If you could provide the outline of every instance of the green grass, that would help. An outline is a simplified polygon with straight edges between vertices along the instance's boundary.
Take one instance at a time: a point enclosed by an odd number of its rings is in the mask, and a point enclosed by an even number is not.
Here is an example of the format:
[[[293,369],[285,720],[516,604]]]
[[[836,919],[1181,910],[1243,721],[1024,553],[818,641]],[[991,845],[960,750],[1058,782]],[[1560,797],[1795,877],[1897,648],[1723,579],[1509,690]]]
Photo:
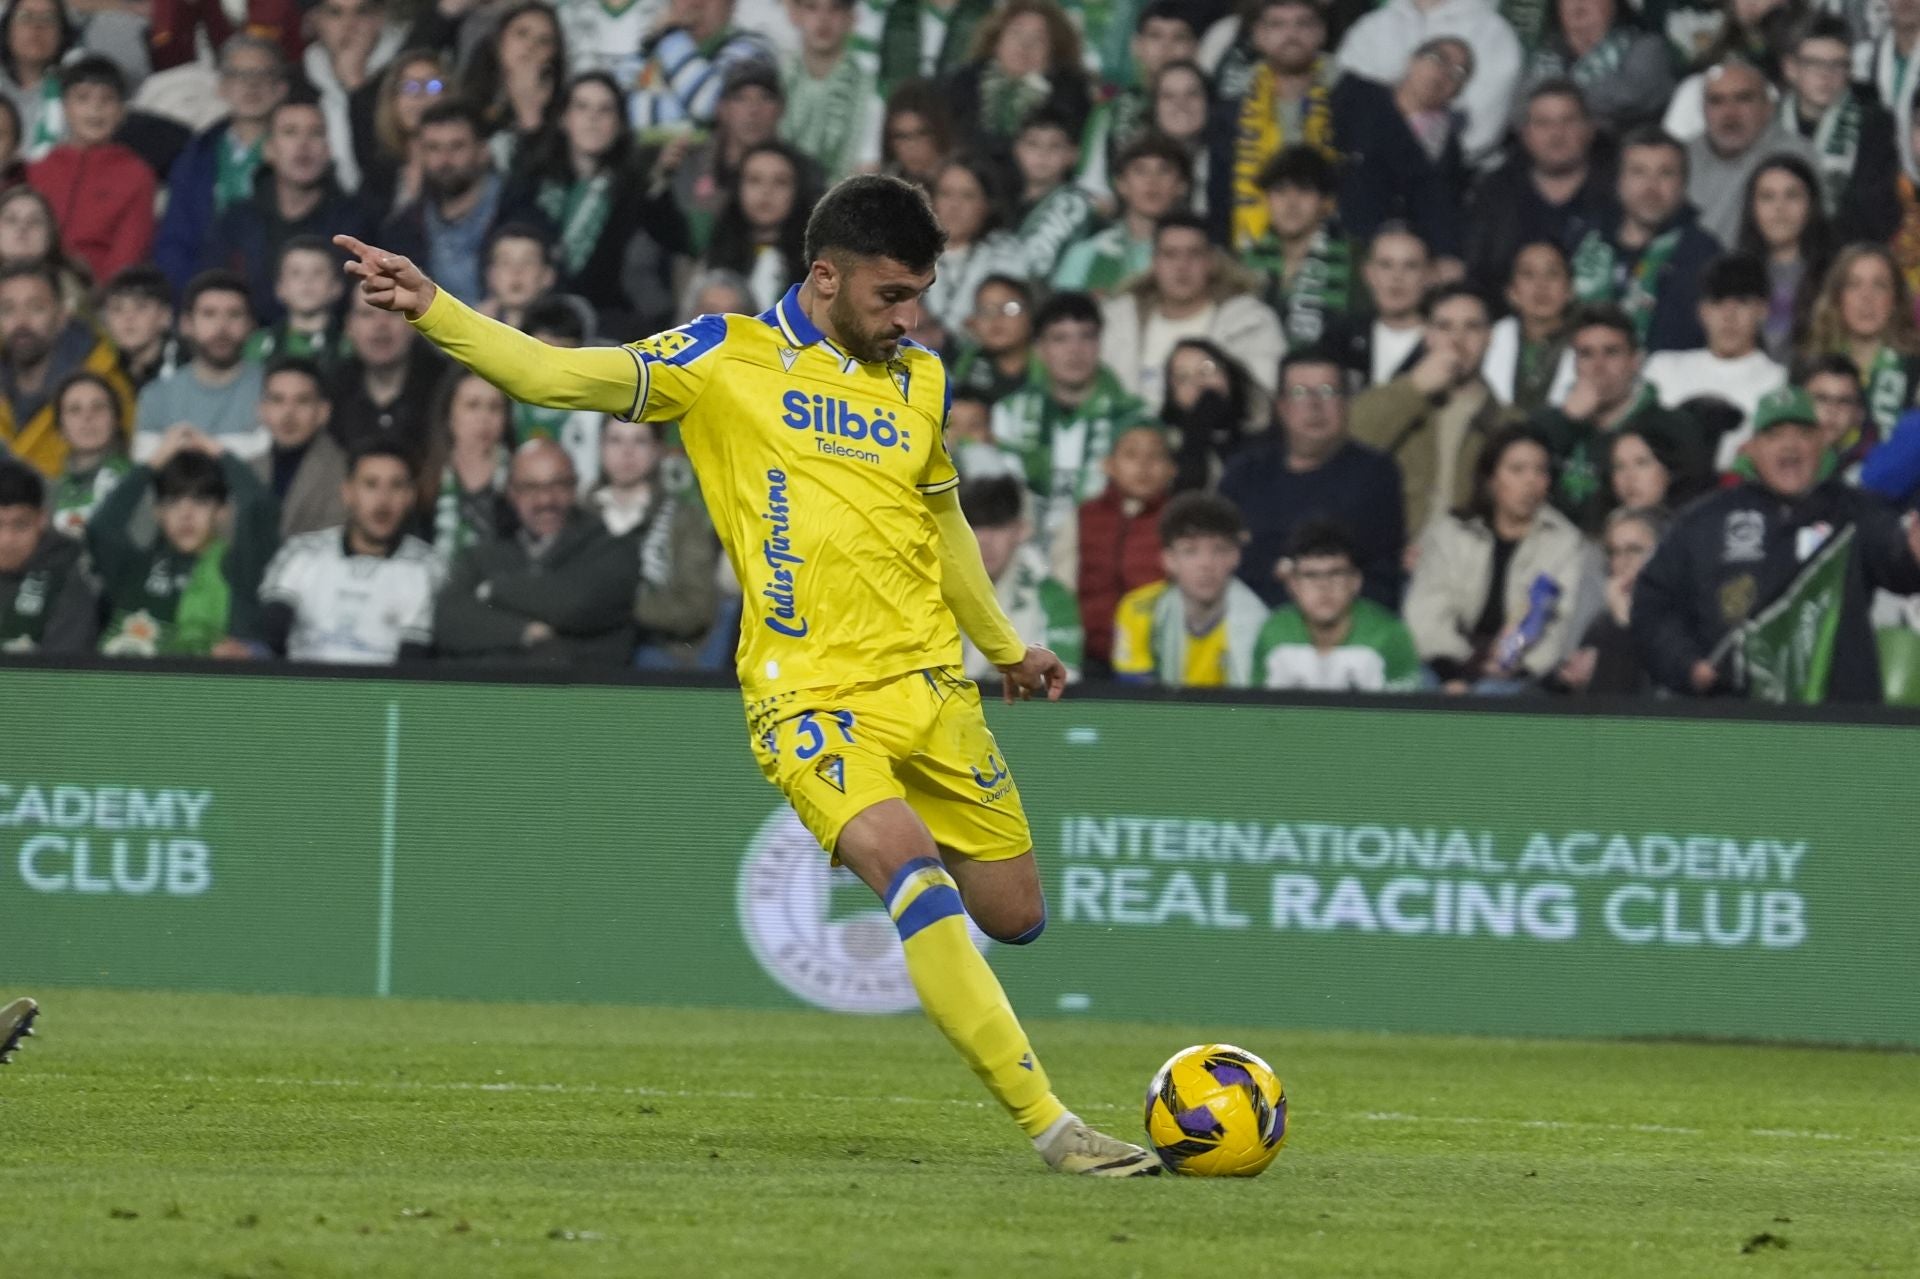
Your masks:
[[[1294,1135],[1269,1173],[1249,1183],[1164,1178],[1113,1184],[1054,1177],[921,1021],[804,1014],[169,995],[43,990],[43,1033],[0,1078],[0,1272],[24,1276],[972,1276],[1785,1275],[1920,1273],[1920,1060],[1911,1055],[1727,1046],[1439,1039],[1056,1021],[1030,1027],[1064,1097],[1090,1120],[1133,1136],[1145,1079],[1173,1048],[1228,1037],[1268,1056],[1288,1082]]]

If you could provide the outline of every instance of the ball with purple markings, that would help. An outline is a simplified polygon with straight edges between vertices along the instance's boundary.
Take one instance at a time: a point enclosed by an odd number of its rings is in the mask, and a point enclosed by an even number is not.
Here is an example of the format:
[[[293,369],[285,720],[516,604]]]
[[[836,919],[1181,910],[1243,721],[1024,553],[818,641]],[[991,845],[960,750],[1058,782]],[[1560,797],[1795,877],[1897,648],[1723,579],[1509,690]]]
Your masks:
[[[1232,1044],[1207,1044],[1186,1048],[1169,1059],[1154,1076],[1147,1091],[1145,1117],[1149,1140],[1168,1170],[1185,1175],[1250,1177],[1259,1174],[1271,1163],[1287,1140],[1287,1100],[1282,1082],[1265,1060]]]

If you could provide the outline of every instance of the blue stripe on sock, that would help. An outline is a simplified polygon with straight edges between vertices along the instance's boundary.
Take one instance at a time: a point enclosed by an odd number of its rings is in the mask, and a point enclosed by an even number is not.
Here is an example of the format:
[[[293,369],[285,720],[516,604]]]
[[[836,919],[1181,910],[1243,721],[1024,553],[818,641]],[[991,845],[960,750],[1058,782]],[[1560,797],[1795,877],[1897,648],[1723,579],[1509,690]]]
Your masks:
[[[936,857],[921,857],[909,861],[898,870],[883,895],[883,902],[891,914],[895,897],[906,879],[919,871],[930,868],[944,869],[943,863]]]
[[[1007,944],[1016,945],[1026,945],[1037,939],[1044,931],[1047,925],[1047,917],[1043,909],[1041,917],[1034,926],[1011,938],[1005,939]]]
[[[918,932],[942,919],[963,914],[964,910],[958,891],[950,885],[938,885],[925,889],[902,913],[895,922],[902,942],[909,940]]]

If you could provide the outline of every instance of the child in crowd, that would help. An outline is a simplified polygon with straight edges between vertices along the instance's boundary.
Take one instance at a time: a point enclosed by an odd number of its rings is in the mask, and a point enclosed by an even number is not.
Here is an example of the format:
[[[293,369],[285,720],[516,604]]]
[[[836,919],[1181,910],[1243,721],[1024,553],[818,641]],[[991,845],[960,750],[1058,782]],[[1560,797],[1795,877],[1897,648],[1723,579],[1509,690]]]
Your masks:
[[[1406,625],[1391,611],[1360,596],[1362,574],[1354,541],[1342,525],[1315,520],[1297,528],[1279,570],[1292,602],[1274,611],[1261,630],[1254,653],[1255,681],[1263,688],[1335,691],[1412,691],[1421,685],[1421,668],[1414,640]]]
[[[1015,231],[1027,251],[1027,274],[1036,280],[1050,280],[1061,265],[1067,247],[1094,229],[1095,213],[1091,198],[1073,180],[1081,156],[1075,133],[1063,118],[1041,107],[1027,118],[1014,140],[1013,153],[1022,186]]]
[[[1077,587],[1081,616],[1085,621],[1087,666],[1090,673],[1110,674],[1116,609],[1122,596],[1163,577],[1159,524],[1177,470],[1165,432],[1153,423],[1141,423],[1123,431],[1103,465],[1109,484],[1099,496],[1082,504],[1078,512],[1079,569]]]
[[[484,278],[485,296],[477,309],[484,314],[517,328],[524,325],[528,306],[555,286],[556,275],[547,241],[536,229],[521,223],[509,223],[496,229],[489,240],[485,255]]]
[[[90,54],[60,69],[61,106],[66,124],[66,139],[27,167],[27,180],[58,212],[63,252],[86,265],[95,280],[104,280],[148,258],[155,232],[156,175],[135,151],[113,139],[126,117],[127,86],[124,73],[112,59]]]
[[[173,371],[180,361],[179,343],[173,332],[174,319],[173,290],[165,275],[153,266],[134,266],[121,271],[106,284],[99,297],[99,319],[102,330],[117,355],[118,368],[135,393],[158,378]]]
[[[1211,493],[1188,492],[1168,504],[1161,517],[1160,536],[1166,580],[1138,588],[1122,598],[1115,615],[1114,673],[1121,681],[1177,687],[1249,687],[1253,682],[1253,653],[1269,610],[1236,576],[1245,529],[1236,507]]]
[[[994,583],[997,598],[1022,637],[1052,649],[1066,666],[1069,682],[1080,679],[1083,643],[1081,616],[1072,592],[1049,573],[1046,559],[1032,543],[1033,526],[1026,516],[1024,485],[1011,475],[966,482],[960,493],[961,508],[974,532],[988,576]],[[997,677],[997,670],[968,637],[963,639],[964,667],[968,677],[981,681]]]
[[[282,248],[276,272],[275,296],[286,311],[279,323],[255,331],[247,343],[246,358],[262,363],[276,356],[311,359],[327,370],[347,353],[341,325],[340,303],[344,293],[344,278],[337,252],[318,236],[303,235],[291,238]]]

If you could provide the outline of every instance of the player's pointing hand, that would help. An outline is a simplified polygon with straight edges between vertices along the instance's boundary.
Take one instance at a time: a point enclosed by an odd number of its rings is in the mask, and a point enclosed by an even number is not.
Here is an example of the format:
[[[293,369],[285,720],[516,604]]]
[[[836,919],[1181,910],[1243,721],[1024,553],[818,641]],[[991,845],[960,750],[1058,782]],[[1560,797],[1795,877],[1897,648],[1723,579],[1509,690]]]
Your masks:
[[[1020,664],[999,667],[1004,677],[1004,696],[1008,703],[1042,694],[1050,701],[1057,701],[1063,694],[1067,680],[1067,671],[1061,659],[1048,648],[1030,644]]]
[[[408,258],[371,246],[350,235],[335,235],[332,242],[356,257],[345,265],[348,273],[360,279],[362,292],[370,304],[381,309],[400,312],[410,319],[417,319],[424,314],[437,292],[437,286]]]

